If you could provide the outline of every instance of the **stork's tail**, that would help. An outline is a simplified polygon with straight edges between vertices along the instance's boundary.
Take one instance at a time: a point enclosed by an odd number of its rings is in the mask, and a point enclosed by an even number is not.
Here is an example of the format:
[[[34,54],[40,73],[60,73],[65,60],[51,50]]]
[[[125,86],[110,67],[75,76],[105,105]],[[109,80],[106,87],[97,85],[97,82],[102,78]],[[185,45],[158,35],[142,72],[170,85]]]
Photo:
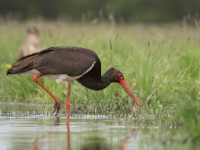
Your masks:
[[[11,68],[7,70],[7,75],[18,74],[20,74],[28,71],[33,69],[34,62],[34,58],[38,55],[34,54],[33,54],[23,57],[16,61],[17,62],[13,64]]]

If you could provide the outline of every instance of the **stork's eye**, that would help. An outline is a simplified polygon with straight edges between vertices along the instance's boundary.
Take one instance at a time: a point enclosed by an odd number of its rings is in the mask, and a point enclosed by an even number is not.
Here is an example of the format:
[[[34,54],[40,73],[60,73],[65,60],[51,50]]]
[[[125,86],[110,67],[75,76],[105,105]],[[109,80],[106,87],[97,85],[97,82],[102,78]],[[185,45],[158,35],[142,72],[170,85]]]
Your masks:
[[[124,80],[124,78],[122,74],[119,74],[119,76],[120,80]]]

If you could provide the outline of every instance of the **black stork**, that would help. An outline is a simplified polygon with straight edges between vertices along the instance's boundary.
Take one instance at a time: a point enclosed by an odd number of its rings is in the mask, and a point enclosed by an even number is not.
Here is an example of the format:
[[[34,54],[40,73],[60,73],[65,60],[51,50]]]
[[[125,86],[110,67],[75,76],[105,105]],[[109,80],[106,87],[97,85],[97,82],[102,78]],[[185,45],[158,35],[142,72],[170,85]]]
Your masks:
[[[55,102],[54,108],[54,115],[57,115],[59,113],[60,105],[60,101],[48,90],[37,80],[41,77],[44,76],[56,79],[57,82],[63,81],[68,82],[68,89],[66,95],[66,106],[68,113],[68,119],[70,116],[70,95],[71,81],[76,80],[80,83],[87,88],[98,91],[103,89],[110,85],[113,82],[119,83],[128,94],[135,102],[139,107],[141,104],[134,94],[130,89],[127,84],[122,73],[118,70],[114,68],[110,68],[109,70],[105,72],[103,76],[101,76],[101,63],[99,58],[96,53],[89,49],[78,47],[50,47],[39,52],[21,58],[17,60],[7,72],[7,75],[16,74],[33,74],[33,81],[37,84],[51,96]]]

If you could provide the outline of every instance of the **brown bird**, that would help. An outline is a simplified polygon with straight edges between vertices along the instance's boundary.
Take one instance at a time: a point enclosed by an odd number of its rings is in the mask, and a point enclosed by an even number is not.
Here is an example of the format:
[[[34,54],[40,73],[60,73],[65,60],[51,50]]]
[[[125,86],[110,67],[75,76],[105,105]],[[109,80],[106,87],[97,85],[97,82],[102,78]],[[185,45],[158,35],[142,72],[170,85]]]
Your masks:
[[[26,40],[21,46],[19,49],[19,56],[21,57],[26,56],[33,53],[39,52],[42,48],[42,46],[40,38],[39,31],[36,27],[32,26],[33,27],[29,27],[27,30],[27,36]]]
[[[91,50],[85,48],[77,47],[50,47],[39,52],[20,58],[17,62],[12,65],[12,68],[7,71],[7,74],[33,74],[33,80],[53,98],[55,102],[54,108],[55,108],[54,112],[55,114],[59,113],[60,105],[60,101],[49,91],[38,81],[38,78],[44,76],[56,79],[59,83],[61,81],[68,82],[68,89],[66,95],[66,106],[68,113],[68,119],[70,116],[70,95],[71,81],[76,80],[80,83],[87,88],[98,91],[103,89],[110,85],[112,82],[120,84],[128,94],[135,102],[137,105],[141,105],[140,101],[136,97],[130,89],[127,84],[122,73],[118,70],[114,68],[111,68],[107,71],[101,77],[101,63],[99,58],[96,53]]]

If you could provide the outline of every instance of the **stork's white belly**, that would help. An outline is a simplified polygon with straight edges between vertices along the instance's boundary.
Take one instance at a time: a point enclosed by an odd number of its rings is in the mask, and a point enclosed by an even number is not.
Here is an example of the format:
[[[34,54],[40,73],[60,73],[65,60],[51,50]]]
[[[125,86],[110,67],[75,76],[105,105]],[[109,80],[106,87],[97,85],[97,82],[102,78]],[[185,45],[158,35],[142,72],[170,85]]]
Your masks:
[[[91,66],[83,73],[81,75],[75,76],[70,76],[66,74],[62,74],[50,75],[44,75],[47,77],[55,79],[57,83],[59,83],[65,81],[70,81],[78,79],[90,71],[94,66],[96,62],[93,62]],[[41,72],[36,69],[31,69],[33,70],[30,70],[26,72],[22,73],[25,74],[32,74],[36,75],[37,74],[42,74]]]

